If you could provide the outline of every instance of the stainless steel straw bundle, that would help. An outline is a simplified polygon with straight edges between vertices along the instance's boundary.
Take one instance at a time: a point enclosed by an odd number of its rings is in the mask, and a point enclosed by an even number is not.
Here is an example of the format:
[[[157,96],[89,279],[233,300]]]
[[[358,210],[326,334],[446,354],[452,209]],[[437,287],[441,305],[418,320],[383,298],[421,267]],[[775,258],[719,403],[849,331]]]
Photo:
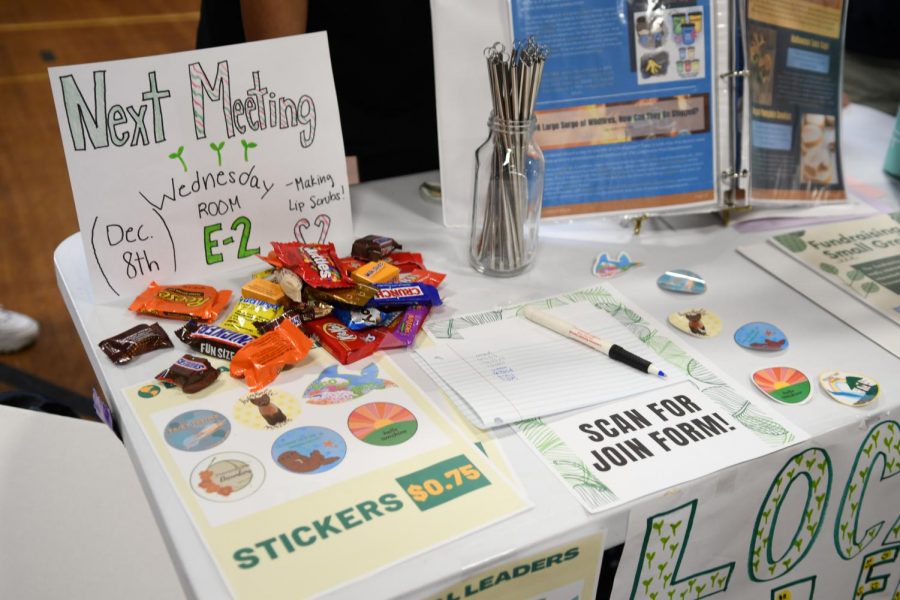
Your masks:
[[[475,210],[470,251],[473,263],[478,269],[491,274],[514,274],[522,270],[531,260],[536,248],[542,178],[541,170],[536,207],[533,196],[535,185],[529,186],[528,167],[531,138],[535,103],[548,50],[529,38],[526,42],[517,44],[509,54],[499,42],[485,49],[493,109],[490,123],[493,145],[490,161],[490,175],[486,190],[476,182]],[[479,173],[488,165],[478,165]],[[478,194],[487,194],[479,202]]]
[[[494,116],[503,120],[524,121],[530,120],[534,112],[534,107],[544,65],[549,53],[547,48],[536,43],[532,36],[526,42],[517,44],[510,54],[506,54],[504,46],[499,42],[485,49],[484,53],[487,63],[490,81]]]

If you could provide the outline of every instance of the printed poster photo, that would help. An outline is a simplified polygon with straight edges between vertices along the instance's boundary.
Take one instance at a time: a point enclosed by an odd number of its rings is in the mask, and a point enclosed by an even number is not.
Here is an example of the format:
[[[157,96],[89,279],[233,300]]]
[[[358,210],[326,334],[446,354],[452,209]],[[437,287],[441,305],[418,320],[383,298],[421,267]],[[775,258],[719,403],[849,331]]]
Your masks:
[[[660,83],[705,77],[705,38],[703,34],[705,23],[703,7],[695,6],[688,9],[664,9],[658,8],[645,11],[639,11],[634,14],[633,31],[638,67],[637,81],[639,85]]]
[[[801,183],[809,184],[828,185],[834,183],[837,179],[836,172],[836,150],[837,144],[835,128],[835,116],[829,115],[807,113],[803,115],[800,129]]]

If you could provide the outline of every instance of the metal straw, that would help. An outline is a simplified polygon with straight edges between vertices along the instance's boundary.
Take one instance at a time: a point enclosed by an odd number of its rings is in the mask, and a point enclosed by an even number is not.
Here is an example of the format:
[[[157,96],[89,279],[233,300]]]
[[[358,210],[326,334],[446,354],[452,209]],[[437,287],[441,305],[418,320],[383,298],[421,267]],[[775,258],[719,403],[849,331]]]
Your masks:
[[[475,256],[486,269],[499,272],[517,270],[527,259],[526,241],[523,237],[528,201],[527,178],[525,174],[530,123],[532,118],[544,63],[549,55],[548,48],[538,45],[532,36],[525,42],[518,43],[509,54],[499,42],[485,49],[484,54],[487,63],[490,86],[495,134],[491,166],[491,176],[484,208],[483,228],[474,246]]]

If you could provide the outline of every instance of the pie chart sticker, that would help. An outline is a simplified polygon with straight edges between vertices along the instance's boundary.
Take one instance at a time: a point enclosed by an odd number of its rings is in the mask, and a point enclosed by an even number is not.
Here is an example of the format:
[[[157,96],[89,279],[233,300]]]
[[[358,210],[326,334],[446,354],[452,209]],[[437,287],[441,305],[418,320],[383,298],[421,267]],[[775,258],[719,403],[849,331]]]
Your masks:
[[[208,410],[193,410],[181,414],[171,420],[167,425],[164,431],[164,438],[169,445],[179,450],[195,452],[207,450],[220,445],[229,436],[231,429],[231,424],[225,416],[217,412]]]
[[[347,451],[346,442],[338,433],[328,428],[316,426],[307,426],[293,429],[286,432],[277,438],[272,447],[272,457],[282,468],[293,473],[312,474],[325,472],[337,466],[345,458]]]
[[[378,446],[392,446],[404,443],[413,437],[417,430],[418,423],[415,417],[408,409],[396,404],[384,402],[375,402],[360,406],[351,413],[348,419],[348,427],[355,437],[366,443]]]
[[[862,375],[840,371],[828,371],[820,374],[820,383],[822,387],[832,399],[849,406],[858,407],[864,406],[874,401],[877,397],[880,391],[878,383],[872,379]]]
[[[757,388],[772,399],[780,403],[790,405],[803,404],[811,399],[812,389],[809,379],[799,370],[789,367],[772,367],[759,370],[752,374],[752,381]]]
[[[769,323],[763,322],[751,322],[740,327],[734,334],[734,339],[737,344],[745,348],[754,350],[771,352],[783,350],[789,347],[788,341],[784,333],[777,327]]]

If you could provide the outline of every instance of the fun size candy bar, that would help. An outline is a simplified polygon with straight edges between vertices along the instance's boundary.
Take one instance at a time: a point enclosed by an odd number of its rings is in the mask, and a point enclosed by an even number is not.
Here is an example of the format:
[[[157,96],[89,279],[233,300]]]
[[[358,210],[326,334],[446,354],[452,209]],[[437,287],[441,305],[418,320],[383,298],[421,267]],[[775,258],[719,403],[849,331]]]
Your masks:
[[[383,330],[379,328],[356,332],[352,331],[335,317],[333,315],[306,323],[306,328],[311,337],[343,364],[348,364],[369,356],[377,350],[385,334]]]
[[[385,283],[397,281],[400,274],[399,268],[384,261],[374,261],[365,264],[351,272],[351,278],[358,283],[362,284]]]
[[[322,288],[345,288],[354,286],[353,281],[343,273],[333,244],[308,244],[297,242],[284,243],[272,242],[276,258],[293,270],[310,286]]]
[[[273,381],[284,367],[300,362],[308,353],[312,346],[312,341],[305,335],[288,319],[284,321],[273,330],[250,342],[235,354],[230,366],[230,374],[236,378],[244,378],[251,391],[258,391]]]
[[[175,319],[184,320],[196,319],[207,322],[214,321],[227,304],[231,296],[231,290],[218,291],[212,287],[203,285],[189,284],[170,286],[164,286],[151,282],[146,290],[139,295],[129,307],[130,310],[140,313]]]
[[[372,285],[377,291],[368,305],[377,308],[402,306],[416,304],[440,305],[442,302],[435,286],[422,283],[388,283]]]
[[[283,306],[256,299],[242,297],[233,309],[231,313],[222,324],[223,328],[233,331],[250,335],[256,337],[258,333],[255,323],[269,321],[279,316],[284,310]]]
[[[426,305],[414,305],[407,308],[398,319],[389,324],[386,329],[386,335],[380,346],[380,349],[386,349],[410,346],[413,343],[418,332],[424,323],[430,310],[430,306]]]
[[[156,376],[157,380],[176,385],[182,388],[183,392],[189,394],[201,391],[213,383],[219,377],[219,371],[209,363],[206,359],[185,354],[169,367]]]
[[[161,348],[173,348],[172,343],[163,328],[157,323],[150,324],[142,324],[100,342],[99,347],[114,363],[119,365],[126,364],[139,355]]]
[[[368,235],[354,241],[352,246],[351,255],[356,258],[368,261],[378,261],[397,250],[403,247],[393,239],[388,237],[376,235]]]
[[[400,311],[390,312],[372,308],[363,308],[359,310],[351,310],[335,308],[332,313],[350,329],[356,331],[378,326],[386,325],[391,322],[400,315]]]
[[[226,360],[231,360],[236,352],[253,340],[254,336],[248,334],[231,331],[215,325],[203,324],[193,319],[175,332],[178,338],[196,351],[209,356]]]

